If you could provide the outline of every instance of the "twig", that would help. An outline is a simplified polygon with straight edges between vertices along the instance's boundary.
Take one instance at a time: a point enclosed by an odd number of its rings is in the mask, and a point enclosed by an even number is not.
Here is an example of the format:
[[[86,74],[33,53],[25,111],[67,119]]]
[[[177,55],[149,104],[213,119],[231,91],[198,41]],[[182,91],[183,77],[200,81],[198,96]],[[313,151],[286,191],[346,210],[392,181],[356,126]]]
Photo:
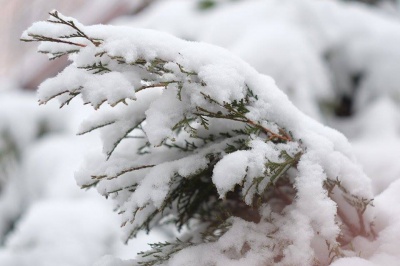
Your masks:
[[[157,165],[142,165],[142,166],[127,168],[129,169],[125,169],[119,172],[113,176],[108,177],[107,175],[92,176],[92,179],[98,179],[98,180],[102,179],[107,178],[107,180],[111,180],[116,178],[126,173],[135,171],[143,169],[150,168],[155,166]]]
[[[175,83],[179,83],[179,81],[171,81],[167,82],[162,82],[154,84],[143,86],[137,89],[135,92],[137,92],[150,88],[162,87],[166,87],[170,84]]]
[[[58,39],[50,37],[40,36],[42,35],[31,34],[29,34],[27,35],[35,39],[29,40],[31,39],[25,39],[21,38],[20,40],[25,42],[42,41],[52,42],[68,44],[77,46],[82,47],[86,47],[87,45],[79,43],[77,43],[69,41]]]
[[[98,46],[102,43],[98,41],[93,41],[95,40],[91,38],[86,35],[82,30],[77,27],[73,21],[66,21],[63,19],[59,17],[58,11],[53,11],[55,12],[49,12],[49,15],[57,19],[58,19],[58,21],[48,20],[46,21],[53,23],[60,23],[69,26],[77,31],[79,35],[79,37],[82,37],[88,40],[94,45],[97,47]],[[83,47],[87,46],[85,45],[86,46],[81,46]]]

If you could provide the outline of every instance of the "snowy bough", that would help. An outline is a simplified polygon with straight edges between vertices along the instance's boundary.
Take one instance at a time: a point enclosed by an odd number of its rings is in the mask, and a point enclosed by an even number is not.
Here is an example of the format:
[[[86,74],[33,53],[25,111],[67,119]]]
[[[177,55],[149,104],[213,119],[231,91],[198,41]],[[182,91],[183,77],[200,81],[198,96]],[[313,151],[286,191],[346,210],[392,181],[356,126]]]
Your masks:
[[[103,153],[91,156],[75,176],[81,188],[96,187],[100,194],[112,199],[119,214],[126,242],[140,231],[173,224],[182,232],[175,241],[151,244],[152,249],[139,254],[129,265],[327,265],[338,257],[359,255],[352,247],[352,240],[356,237],[374,238],[371,188],[369,180],[356,163],[349,144],[343,135],[318,123],[300,112],[276,86],[272,79],[258,73],[243,61],[220,48],[202,43],[189,42],[156,31],[99,25],[86,26],[53,10],[48,21],[36,23],[23,33],[22,41],[40,41],[39,52],[47,54],[52,60],[67,54],[72,63],[57,76],[47,80],[40,85],[38,94],[41,105],[57,97],[63,107],[77,96],[98,111],[82,123],[79,135],[99,130],[103,141]]]

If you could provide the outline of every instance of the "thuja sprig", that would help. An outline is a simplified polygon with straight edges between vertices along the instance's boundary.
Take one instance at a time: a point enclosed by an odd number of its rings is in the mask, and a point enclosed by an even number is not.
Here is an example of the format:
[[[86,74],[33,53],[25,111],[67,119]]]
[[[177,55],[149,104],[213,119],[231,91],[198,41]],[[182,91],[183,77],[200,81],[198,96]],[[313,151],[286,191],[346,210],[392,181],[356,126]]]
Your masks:
[[[89,41],[97,47],[101,44],[102,40],[97,40],[89,37],[78,27],[77,27],[73,21],[67,21],[60,17],[58,11],[53,11],[48,14],[52,17],[46,22],[57,24],[62,24],[70,27],[75,30],[75,33],[68,35],[64,35],[56,37],[53,37],[35,34],[27,34],[32,39],[26,39],[22,38],[19,40],[26,42],[38,41],[43,42],[63,43],[80,47],[85,47],[88,45],[72,41],[65,39],[76,38],[83,38]],[[77,52],[80,50],[71,50],[67,53]],[[58,54],[57,57],[61,56],[61,54]]]
[[[78,28],[72,20],[68,21],[67,21],[60,17],[58,11],[54,10],[55,11],[49,12],[49,15],[55,20],[51,19],[46,20],[51,23],[62,24],[70,27],[77,31],[76,32],[76,33],[71,35],[65,36],[60,36],[60,38],[66,38],[81,37],[86,39],[91,42],[91,43],[97,47],[98,46],[101,44],[101,40],[97,40],[89,37],[80,29]]]
[[[224,119],[246,123],[248,126],[257,128],[268,136],[268,140],[275,141],[284,141],[282,142],[292,141],[291,136],[282,129],[279,130],[281,134],[277,134],[265,127],[260,124],[260,123],[247,118],[245,114],[248,112],[244,101],[242,100],[231,103],[226,103],[228,102],[221,103],[214,99],[209,95],[201,92],[204,98],[211,103],[221,107],[222,111],[211,111],[199,106],[196,107],[197,112],[193,114],[200,118],[201,122],[205,124],[205,128],[208,129],[206,126],[208,127],[207,118],[215,118]]]
[[[176,241],[171,243],[172,242],[162,242],[150,244],[151,250],[143,252],[137,254],[142,258],[138,261],[138,265],[149,266],[158,265],[169,260],[173,255],[181,250],[190,246],[194,245],[194,243],[187,241],[182,241],[176,238]]]
[[[195,151],[194,150],[198,149],[198,147],[193,140],[192,142],[185,140],[185,144],[184,145],[180,145],[176,143],[172,143],[164,142],[163,145],[169,148],[175,148],[185,152]]]
[[[125,220],[121,225],[121,227],[125,227],[128,222],[133,223],[136,218],[136,216],[140,211],[144,211],[147,212],[145,219],[141,224],[137,226],[132,230],[131,231],[129,235],[125,240],[125,244],[132,238],[137,236],[137,234],[141,231],[146,231],[148,234],[153,227],[155,225],[160,221],[162,217],[162,213],[160,210],[153,207],[149,204],[146,204],[145,206],[138,208],[136,208],[133,212],[133,218],[130,220]],[[122,211],[117,214],[121,214],[125,212],[124,211]],[[149,209],[151,211],[149,211],[145,209]]]
[[[354,235],[358,235],[369,236],[367,233],[366,227],[363,216],[364,213],[369,206],[373,206],[373,199],[369,199],[357,196],[350,193],[341,183],[341,182],[337,176],[336,179],[326,179],[324,182],[324,188],[328,191],[328,196],[332,197],[334,193],[334,189],[337,188],[341,192],[344,199],[348,204],[355,208],[358,217],[359,223],[359,228],[349,221],[349,220],[342,212],[340,208],[338,208],[338,215],[343,223],[347,226]],[[374,230],[371,230],[372,236],[375,237],[375,233]]]
[[[245,198],[253,187],[254,187],[257,194],[261,194],[265,191],[260,191],[260,184],[268,177],[268,183],[264,190],[275,185],[280,178],[292,167],[295,167],[303,154],[302,150],[291,157],[287,152],[288,151],[283,150],[279,157],[284,160],[281,162],[277,162],[269,161],[265,164],[266,170],[264,171],[264,175],[254,178],[251,184],[246,191],[242,197]]]
[[[208,213],[211,213],[213,204],[210,204],[211,201],[216,201],[218,198],[218,193],[210,178],[214,167],[220,158],[218,154],[209,154],[208,157],[210,161],[206,168],[198,171],[197,173],[187,177],[183,177],[177,174],[173,176],[171,183],[172,188],[168,194],[160,210],[162,212],[166,209],[175,209],[177,213],[174,219],[175,224],[179,230],[190,221],[189,220],[198,216],[197,218],[202,217],[201,213],[203,213],[206,208]]]
[[[247,150],[251,147],[248,146],[248,137],[244,136],[242,137],[244,138],[240,138],[233,141],[233,143],[229,143],[225,144],[228,146],[224,149],[224,152],[228,154],[234,152],[238,150]]]
[[[290,168],[297,165],[298,162],[303,154],[303,152],[301,151],[295,154],[293,157],[288,154],[286,150],[283,150],[280,155],[279,157],[283,159],[284,161],[280,163],[281,162],[275,162],[269,161],[266,165],[266,174],[270,176],[270,180],[274,185],[278,179]]]
[[[64,106],[69,104],[72,99],[73,99],[80,94],[83,87],[81,86],[78,87],[78,88],[62,91],[58,93],[54,94],[50,97],[45,100],[39,100],[39,105],[45,104],[51,100],[59,96],[66,94],[68,94],[69,98],[65,100],[64,101],[60,106],[60,108],[64,107]]]
[[[38,52],[41,53],[45,54],[50,55],[49,58],[49,60],[53,60],[61,57],[64,55],[73,54],[73,53],[77,53],[80,51],[77,49],[72,49],[74,50],[70,50],[62,52],[55,52],[43,51],[43,50]]]
[[[131,167],[121,170],[115,174],[110,176],[106,175],[92,175],[91,178],[97,180],[105,179],[110,180],[117,178],[122,175],[127,173],[136,171],[148,168],[151,168],[157,165],[139,165],[141,166],[137,166]]]
[[[128,186],[123,187],[116,189],[115,189],[111,191],[106,191],[104,194],[106,199],[108,199],[108,197],[112,194],[117,194],[122,191],[125,191],[126,190],[130,192],[134,192],[136,189],[138,185],[135,182],[135,184]]]
[[[324,181],[324,186],[327,191],[328,191],[328,195],[332,195],[334,193],[333,191],[336,186],[341,192],[343,192],[344,197],[347,202],[354,207],[362,214],[363,214],[368,206],[373,206],[373,199],[368,199],[357,196],[350,193],[349,192],[342,184],[338,177],[335,179],[328,179]]]
[[[146,80],[142,79],[142,85],[134,90],[137,92],[152,88],[159,88],[161,87],[167,89],[170,84],[175,84],[178,91],[177,98],[182,102],[182,91],[184,88],[186,83],[195,83],[201,86],[206,86],[206,83],[198,78],[198,73],[192,70],[188,70],[183,66],[177,62],[164,60],[158,57],[152,60],[148,60],[141,58],[136,59],[134,62],[127,62],[124,57],[118,56],[113,56],[104,51],[95,55],[101,57],[106,54],[111,60],[116,60],[118,64],[121,64],[139,67],[153,76]],[[161,80],[164,74],[170,73],[175,74],[179,74],[172,71],[170,67],[166,67],[166,65],[171,63],[174,64],[178,67],[178,71],[184,76],[182,77],[177,77],[172,80]]]
[[[181,120],[172,127],[172,130],[175,131],[175,134],[179,134],[182,130],[184,130],[189,133],[190,133],[191,136],[194,137],[197,135],[196,132],[196,128],[195,128],[190,124],[195,121],[195,118],[186,117],[186,114]],[[208,125],[209,124],[205,125],[208,126]]]
[[[152,88],[162,87],[167,88],[168,85],[173,84],[180,84],[180,82],[178,81],[172,80],[174,81],[169,81],[153,83],[146,85],[144,85],[135,90],[137,92],[147,89]]]
[[[328,241],[326,239],[326,243],[329,253],[328,255],[329,259],[329,264],[330,264],[335,260],[342,257],[345,257],[345,255],[342,250],[338,244],[332,244]]]
[[[210,178],[213,169],[215,165],[220,159],[217,154],[209,154],[208,157],[210,161],[207,167],[189,176],[182,177],[177,173],[172,174],[170,184],[171,188],[168,194],[164,200],[162,206],[157,209],[152,209],[152,205],[148,204],[142,207],[136,207],[133,211],[133,218],[130,220],[125,220],[121,225],[121,227],[125,226],[128,222],[133,222],[140,211],[150,212],[144,221],[134,227],[130,233],[127,240],[132,237],[136,236],[137,233],[144,229],[148,232],[152,226],[160,221],[163,215],[166,215],[173,212],[173,217],[171,221],[173,221],[178,229],[181,229],[183,226],[188,225],[189,220],[194,219],[200,219],[204,217],[204,213],[210,213],[215,212],[218,205],[214,204],[218,198],[218,193]],[[134,190],[133,186],[131,189]]]
[[[90,71],[93,71],[93,74],[100,74],[110,72],[112,71],[108,68],[107,69],[107,64],[103,64],[100,60],[100,62],[96,62],[90,65],[83,66],[77,67],[83,69]]]
[[[32,41],[45,42],[62,43],[66,44],[73,45],[81,47],[86,47],[87,45],[80,43],[73,42],[47,36],[32,34],[27,35],[33,39],[26,39],[22,38],[19,40],[26,42],[34,42]]]
[[[118,138],[114,141],[112,149],[106,153],[107,157],[107,161],[109,159],[118,146],[122,140],[128,138],[130,133],[137,129],[142,130],[142,124],[144,123],[145,119],[142,119],[142,120],[135,124],[124,132],[126,133],[124,134]]]

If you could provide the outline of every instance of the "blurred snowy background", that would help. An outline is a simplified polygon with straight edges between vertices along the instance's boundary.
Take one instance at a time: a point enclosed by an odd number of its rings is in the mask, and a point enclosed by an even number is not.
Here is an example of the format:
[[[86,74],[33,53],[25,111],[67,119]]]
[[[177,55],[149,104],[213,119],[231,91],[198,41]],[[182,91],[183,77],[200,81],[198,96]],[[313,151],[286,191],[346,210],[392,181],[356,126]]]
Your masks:
[[[75,183],[74,174],[86,154],[102,147],[96,135],[75,136],[79,122],[93,111],[74,100],[68,110],[59,110],[56,103],[38,107],[34,89],[45,79],[55,75],[68,63],[66,59],[47,62],[45,55],[36,54],[36,46],[18,41],[22,31],[35,21],[48,19],[47,11],[56,9],[87,24],[109,24],[148,28],[165,31],[184,39],[207,42],[223,47],[238,55],[262,73],[272,76],[278,85],[301,110],[326,125],[338,129],[351,140],[359,161],[374,185],[375,205],[381,218],[377,220],[380,236],[374,243],[365,244],[365,254],[361,255],[375,265],[397,265],[389,263],[400,260],[400,155],[400,23],[399,2],[388,0],[340,1],[322,0],[118,0],[113,1],[93,0],[45,1],[1,0],[0,32],[1,36],[0,49],[0,266],[57,265],[85,266],[91,265],[104,255],[111,254],[121,258],[133,258],[138,251],[147,249],[147,244],[170,237],[167,232],[157,231],[148,236],[142,235],[125,246],[120,239],[119,222],[110,205],[94,191],[82,191]],[[345,260],[338,260],[334,265],[350,265]]]

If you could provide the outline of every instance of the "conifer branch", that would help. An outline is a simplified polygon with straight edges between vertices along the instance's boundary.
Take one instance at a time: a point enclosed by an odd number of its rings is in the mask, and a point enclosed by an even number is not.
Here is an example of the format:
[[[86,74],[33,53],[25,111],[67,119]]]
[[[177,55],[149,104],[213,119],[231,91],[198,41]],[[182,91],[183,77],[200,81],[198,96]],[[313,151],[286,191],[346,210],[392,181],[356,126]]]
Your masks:
[[[81,37],[86,39],[92,43],[93,45],[97,47],[98,46],[102,43],[101,42],[100,40],[96,40],[87,36],[82,30],[78,28],[72,20],[71,21],[67,21],[60,17],[58,11],[54,10],[55,11],[49,12],[49,15],[54,18],[56,19],[54,20],[50,20],[52,19],[46,20],[51,23],[62,24],[66,25],[76,30],[76,35],[71,37]],[[65,36],[61,36],[60,38],[66,38]],[[81,47],[85,47],[86,45],[85,46],[81,46]]]
[[[117,122],[115,121],[109,121],[111,122],[106,122],[102,124],[96,126],[81,132],[77,133],[77,135],[83,135],[93,131],[97,129],[111,125]]]
[[[77,46],[82,47],[86,47],[87,45],[70,41],[65,40],[61,39],[54,38],[41,35],[31,34],[29,34],[27,35],[33,39],[26,39],[22,38],[19,40],[26,42],[33,42],[38,41],[45,42],[62,43]]]
[[[60,108],[61,108],[65,105],[69,103],[72,99],[81,93],[80,90],[84,87],[80,87],[76,89],[62,91],[52,95],[45,100],[39,100],[39,105],[45,104],[51,100],[55,98],[64,94],[68,93],[71,98],[70,98],[65,102],[61,104]]]
[[[54,60],[61,57],[65,55],[76,53],[80,52],[79,51],[79,49],[74,49],[70,50],[61,52],[53,52],[41,50],[37,52],[45,54],[50,55],[49,60]]]
[[[150,88],[162,87],[166,88],[169,84],[177,83],[181,83],[178,81],[170,81],[166,82],[163,82],[147,85],[142,86],[135,91],[137,92]]]
[[[106,199],[108,198],[110,194],[112,194],[117,193],[121,191],[128,190],[130,192],[134,192],[138,185],[136,184],[132,184],[134,185],[126,186],[121,188],[115,189],[111,191],[106,191],[105,194]],[[121,212],[117,214],[121,214],[124,212]]]
[[[265,234],[274,242],[265,246],[274,254],[274,262],[284,261],[284,249],[291,244],[290,239],[279,239],[280,225],[272,219],[272,213],[284,218],[284,207],[292,204],[298,195],[294,176],[290,169],[295,169],[307,151],[300,140],[295,139],[290,131],[278,124],[253,111],[257,101],[269,101],[264,94],[260,100],[247,84],[255,84],[248,81],[237,84],[237,89],[245,95],[232,99],[237,92],[220,101],[218,92],[210,91],[214,88],[212,79],[200,78],[197,71],[203,73],[199,64],[191,65],[179,52],[165,58],[148,56],[144,51],[140,58],[132,59],[120,55],[126,52],[116,51],[117,56],[109,54],[102,45],[105,41],[92,38],[71,20],[64,19],[57,11],[52,11],[48,22],[69,27],[69,31],[57,37],[48,37],[30,32],[28,41],[37,41],[70,44],[70,49],[60,46],[64,51],[52,53],[48,51],[41,51],[51,55],[53,59],[69,53],[80,53],[76,46],[92,49],[94,57],[76,62],[85,62],[83,66],[72,65],[71,72],[101,80],[100,74],[111,72],[131,72],[136,76],[125,80],[120,84],[140,84],[135,92],[153,88],[163,88],[163,94],[145,99],[144,104],[138,108],[138,117],[132,116],[132,109],[120,110],[123,118],[112,121],[105,121],[77,134],[81,135],[106,126],[111,130],[116,129],[115,134],[109,134],[111,146],[106,146],[106,161],[135,129],[142,130],[142,125],[149,122],[149,129],[160,129],[161,133],[150,136],[151,132],[144,132],[143,136],[130,136],[144,139],[139,141],[138,155],[150,152],[152,156],[141,157],[147,163],[136,161],[139,156],[131,153],[123,159],[132,160],[134,166],[115,170],[108,163],[105,170],[97,175],[88,176],[82,188],[94,187],[101,182],[112,184],[101,192],[107,197],[111,195],[116,199],[119,213],[124,215],[122,226],[130,225],[127,235],[128,240],[142,230],[148,231],[155,226],[164,224],[163,217],[168,215],[168,221],[173,223],[178,230],[191,225],[201,225],[194,229],[197,239],[193,240],[158,243],[152,245],[152,251],[140,253],[139,265],[152,266],[168,261],[174,254],[187,247],[219,240],[224,233],[230,232],[230,222],[236,219],[250,222],[254,224],[271,223],[272,229]],[[338,208],[337,215],[354,235],[368,236],[370,231],[363,216],[367,207],[372,206],[372,200],[354,195],[337,179],[327,179],[320,192],[326,191],[333,201],[332,193],[338,191],[343,199],[342,203],[352,207],[357,213],[358,221],[350,221],[348,213]],[[117,99],[107,100],[109,94],[80,86],[74,89],[55,91],[39,103],[43,104],[62,95],[62,107],[79,94],[96,109],[108,101],[111,107],[133,98],[130,85],[123,93],[116,93]],[[153,105],[156,100],[165,95],[171,100],[169,92],[180,101],[179,111],[173,112],[173,118],[164,124],[155,119],[146,120],[149,114],[154,115],[166,110]],[[331,261],[343,255],[342,247],[334,241],[326,241]],[[152,194],[141,202],[127,202],[137,195],[154,192],[154,188],[163,190],[161,196]],[[145,179],[135,178],[127,183],[118,178],[125,174],[134,172]],[[250,244],[247,240],[240,244],[242,249],[237,252],[242,257],[251,249]],[[271,211],[271,220],[264,216],[262,206],[268,206]],[[238,174],[235,167],[230,168],[238,157],[241,163]],[[159,181],[154,174],[166,170]],[[267,145],[264,151],[254,145]],[[154,148],[153,139],[162,143]],[[255,93],[264,88],[254,86]],[[206,88],[209,93],[198,92]],[[86,43],[74,42],[77,38]],[[307,163],[318,164],[310,159]],[[222,119],[229,122],[219,124]],[[228,183],[224,178],[232,178]],[[148,96],[153,96],[150,89]],[[156,55],[164,54],[154,51]]]
[[[246,107],[244,102],[229,104],[231,103],[225,103],[221,104],[210,96],[202,92],[201,93],[204,98],[212,103],[214,103],[227,111],[229,113],[224,113],[220,111],[218,112],[213,112],[206,109],[202,107],[197,107],[198,113],[193,113],[198,116],[199,116],[202,121],[206,117],[224,119],[241,122],[248,124],[249,126],[253,126],[257,128],[263,132],[268,136],[270,141],[276,140],[280,140],[285,142],[292,141],[292,138],[282,129],[279,130],[282,135],[277,134],[273,132],[269,129],[264,127],[260,124],[246,117],[245,115],[248,111]]]
[[[134,130],[140,127],[141,125],[145,120],[146,119],[143,119],[136,124],[127,130],[126,131],[124,135],[116,139],[114,143],[113,144],[113,148],[109,151],[107,153],[107,160],[109,159],[121,141],[128,136],[128,134],[132,132]]]
[[[162,242],[151,244],[150,243],[151,251],[141,252],[137,254],[142,258],[138,263],[138,265],[149,266],[159,265],[164,262],[168,261],[173,255],[181,250],[190,246],[195,245],[189,241],[184,242],[178,239],[174,243],[166,242]]]
[[[270,187],[275,187],[278,193],[283,194],[276,185],[279,179],[292,167],[296,166],[298,162],[303,154],[302,150],[296,154],[292,157],[285,151],[286,150],[282,151],[280,157],[285,161],[281,162],[273,162],[269,161],[265,164],[266,168],[264,175],[259,177],[255,178],[244,194],[242,198],[246,198],[251,189],[255,186],[255,190],[257,194],[261,194],[265,191],[260,191],[260,184],[268,177],[268,184],[264,190]],[[281,195],[285,200],[289,199]]]
[[[102,74],[103,72],[107,73],[112,71],[108,68],[107,69],[107,64],[103,64],[100,60],[100,62],[96,62],[91,65],[83,66],[78,67],[78,68],[83,69],[85,69],[89,71],[94,71],[93,74]]]
[[[350,194],[346,188],[342,184],[338,177],[335,179],[327,179],[324,183],[324,187],[327,191],[330,198],[334,192],[334,188],[338,188],[342,192],[342,196],[347,203],[351,206],[354,207],[357,213],[358,221],[358,226],[351,222],[346,216],[339,207],[337,211],[340,218],[343,223],[347,226],[354,236],[360,235],[368,237],[369,235],[367,232],[365,223],[363,215],[366,210],[368,206],[373,206],[373,199],[361,198],[355,195]],[[374,237],[374,233],[372,233],[372,237]]]
[[[140,166],[132,167],[125,169],[124,169],[120,171],[114,175],[110,176],[104,175],[94,175],[93,174],[92,179],[98,179],[96,180],[104,179],[111,180],[117,178],[122,175],[127,173],[135,171],[144,169],[149,168],[155,167],[157,165],[142,165]]]

